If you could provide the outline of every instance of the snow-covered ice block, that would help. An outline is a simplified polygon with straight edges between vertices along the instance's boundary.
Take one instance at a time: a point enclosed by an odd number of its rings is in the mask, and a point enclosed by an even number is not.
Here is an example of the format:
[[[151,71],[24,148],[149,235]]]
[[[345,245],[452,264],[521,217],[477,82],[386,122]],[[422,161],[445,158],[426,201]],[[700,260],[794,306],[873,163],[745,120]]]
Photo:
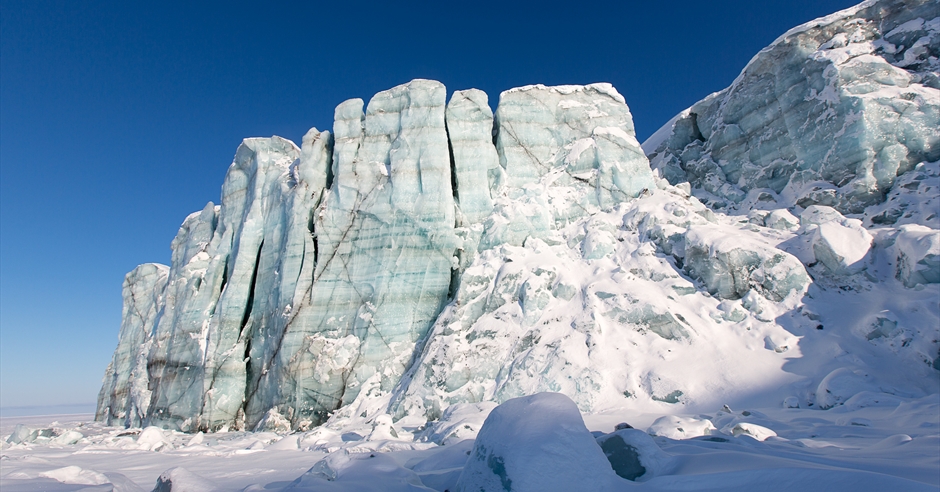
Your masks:
[[[90,485],[101,485],[110,483],[109,479],[104,474],[91,470],[72,465],[43,472],[38,475],[42,478],[50,478],[64,483]]]
[[[844,403],[859,393],[875,389],[869,376],[860,370],[851,370],[845,367],[841,367],[832,371],[821,380],[815,392],[815,398],[818,408],[825,410]]]
[[[282,489],[285,492],[323,491],[330,492],[429,492],[433,490],[425,487],[416,473],[399,465],[393,458],[384,453],[361,453],[349,454],[338,450],[319,461],[304,474]]]
[[[636,429],[623,429],[598,437],[597,441],[617,475],[630,481],[646,481],[658,475],[668,472],[672,464],[673,460],[671,456],[661,450],[647,433]]]
[[[800,225],[799,219],[786,209],[777,209],[769,213],[763,220],[764,225],[773,229],[786,230],[791,230]]]
[[[468,439],[475,439],[489,413],[498,405],[494,402],[487,401],[476,403],[457,403],[449,405],[438,421],[429,424],[421,438],[441,445],[445,445],[462,441]]]
[[[210,481],[182,467],[173,467],[163,472],[158,478],[153,492],[219,492],[219,489]]]
[[[731,234],[726,229],[707,225],[697,225],[689,228],[685,235],[685,268],[691,275],[702,280],[711,293],[723,299],[738,299],[752,289],[757,289],[762,295],[774,301],[781,301],[794,292],[801,293],[807,289],[810,280],[799,260],[790,254],[754,239]]]
[[[647,431],[649,435],[666,437],[672,439],[688,439],[712,434],[717,429],[710,420],[691,417],[667,416],[663,416],[654,421]]]
[[[815,261],[822,263],[831,274],[846,274],[857,273],[866,267],[873,239],[872,235],[864,228],[860,220],[846,218],[833,208],[824,206],[814,205],[807,208],[801,216],[802,234],[808,238]]]
[[[768,438],[778,436],[775,432],[769,428],[752,423],[744,422],[738,422],[720,430],[724,433],[732,435],[736,437],[744,435],[751,437],[759,441],[764,441]]]
[[[940,231],[924,226],[908,224],[901,226],[895,239],[893,248],[896,254],[896,277],[908,287],[913,287],[918,284],[940,283]]]
[[[577,491],[595,491],[614,490],[619,480],[600,447],[585,426],[577,406],[566,396],[556,393],[541,393],[506,401],[491,412],[477,438],[472,453],[457,484],[457,490],[463,492],[500,492],[509,490],[521,492],[554,490]]]

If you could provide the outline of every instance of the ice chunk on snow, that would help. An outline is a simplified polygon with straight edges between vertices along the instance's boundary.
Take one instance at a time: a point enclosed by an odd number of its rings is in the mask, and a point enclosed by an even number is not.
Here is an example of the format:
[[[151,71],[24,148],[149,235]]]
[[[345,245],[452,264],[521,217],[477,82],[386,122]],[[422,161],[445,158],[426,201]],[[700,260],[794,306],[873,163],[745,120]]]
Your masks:
[[[439,420],[430,424],[423,434],[427,440],[442,445],[446,445],[468,439],[475,439],[487,416],[498,405],[494,402],[487,401],[476,403],[456,403],[448,406]]]
[[[730,434],[736,437],[743,435],[747,435],[759,441],[763,441],[771,437],[776,437],[777,435],[774,431],[765,427],[756,424],[745,422],[737,422],[727,428],[722,429],[722,433]]]
[[[811,281],[801,263],[790,254],[753,239],[731,234],[719,227],[705,225],[689,227],[685,235],[685,251],[686,267],[690,274],[704,281],[710,292],[724,299],[738,299],[754,287],[770,300],[780,301],[786,298],[793,292],[803,293]]]
[[[296,479],[283,489],[284,492],[318,491],[339,492],[416,492],[433,490],[424,486],[416,473],[399,465],[393,458],[383,453],[359,453],[349,454],[338,450],[319,461],[303,475]]]
[[[764,218],[764,225],[773,229],[786,230],[790,230],[800,225],[799,219],[796,217],[786,209],[779,209],[773,211]]]
[[[610,462],[613,469],[621,477],[633,481],[646,481],[669,470],[672,464],[672,457],[661,450],[647,433],[636,429],[622,429],[613,433],[597,437],[598,443]]]
[[[843,367],[834,370],[822,379],[816,390],[815,396],[818,407],[823,410],[831,408],[841,404],[845,402],[855,395],[863,391],[874,389],[868,376],[860,371],[853,371],[847,368]]]
[[[13,432],[7,439],[6,442],[12,444],[28,443],[34,440],[38,433],[22,424],[17,424]]]
[[[182,467],[173,467],[163,472],[158,478],[153,492],[218,492],[218,490],[212,482]]]
[[[923,226],[908,224],[900,227],[894,243],[894,249],[896,253],[896,277],[908,287],[912,287],[918,284],[940,283],[940,231]]]
[[[51,443],[55,445],[59,445],[61,446],[74,444],[84,438],[83,434],[77,431],[69,430],[56,437],[52,439]]]
[[[568,397],[557,393],[541,393],[506,401],[491,412],[478,436],[471,455],[458,481],[457,490],[462,492],[533,491],[559,490],[572,491],[595,491],[612,490],[618,479],[603,452],[585,426],[577,407]]]
[[[711,421],[706,419],[699,419],[691,417],[663,416],[654,421],[647,431],[650,435],[667,437],[671,439],[687,439],[711,434],[712,432],[717,430]]]
[[[156,451],[170,444],[163,432],[160,428],[153,426],[149,426],[142,430],[137,439],[138,448],[145,450]]]
[[[40,473],[38,477],[49,478],[65,483],[91,485],[95,485],[110,484],[109,479],[103,474],[92,470],[84,469],[78,466],[66,466],[66,467],[55,469]]]
[[[844,219],[840,221],[829,221],[814,227],[811,243],[815,257],[832,273],[840,274],[855,273],[865,268],[873,237],[862,226],[860,221],[856,219]]]

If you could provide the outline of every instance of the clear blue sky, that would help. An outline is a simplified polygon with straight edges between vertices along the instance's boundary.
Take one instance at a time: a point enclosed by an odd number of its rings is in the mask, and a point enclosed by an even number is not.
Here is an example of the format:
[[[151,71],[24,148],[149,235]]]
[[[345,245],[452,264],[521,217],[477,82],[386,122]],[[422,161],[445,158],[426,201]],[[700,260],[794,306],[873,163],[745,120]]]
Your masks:
[[[5,0],[0,5],[0,400],[0,407],[92,403],[114,348],[121,318],[121,286],[124,274],[141,262],[169,262],[169,245],[182,220],[210,200],[218,202],[223,176],[242,137],[279,135],[297,141],[312,126],[331,130],[333,108],[347,98],[364,98],[415,78],[438,79],[451,90],[475,87],[487,92],[494,107],[500,91],[525,84],[580,84],[609,81],[626,97],[641,141],[678,112],[712,92],[726,87],[755,53],[791,27],[855,4],[838,0],[538,2],[256,2],[129,2]]]

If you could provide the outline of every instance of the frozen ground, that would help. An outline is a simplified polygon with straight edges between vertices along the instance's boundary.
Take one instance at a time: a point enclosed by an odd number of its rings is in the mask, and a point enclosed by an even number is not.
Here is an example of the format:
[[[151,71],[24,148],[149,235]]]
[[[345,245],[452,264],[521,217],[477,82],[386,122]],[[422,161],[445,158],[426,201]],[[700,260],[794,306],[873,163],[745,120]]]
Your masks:
[[[379,422],[370,429],[333,435],[322,430],[291,434],[232,432],[193,435],[150,428],[139,430],[104,426],[87,415],[3,418],[0,428],[5,438],[15,432],[18,423],[47,435],[27,444],[4,444],[0,461],[0,487],[3,491],[153,490],[163,472],[176,479],[172,490],[422,490],[453,491],[473,446],[473,440],[489,406],[481,414],[469,409],[452,418],[463,426],[465,434],[443,439],[431,431],[444,429],[446,422],[423,430]],[[617,478],[613,490],[636,487],[653,490],[936,490],[940,485],[940,394],[919,398],[905,398],[874,392],[861,392],[841,406],[825,411],[796,408],[719,408],[707,414],[666,416],[617,412],[585,416],[585,426],[597,436],[613,432],[621,421],[649,432],[661,453],[638,446],[641,464],[644,455],[655,454],[659,461],[646,463],[646,471],[635,483]],[[510,471],[514,457],[521,453],[532,459],[551,446],[552,431],[576,425],[540,410],[536,415],[517,412],[511,415],[543,433],[533,438],[516,440],[523,449],[503,451]],[[575,461],[585,453],[565,449]]]

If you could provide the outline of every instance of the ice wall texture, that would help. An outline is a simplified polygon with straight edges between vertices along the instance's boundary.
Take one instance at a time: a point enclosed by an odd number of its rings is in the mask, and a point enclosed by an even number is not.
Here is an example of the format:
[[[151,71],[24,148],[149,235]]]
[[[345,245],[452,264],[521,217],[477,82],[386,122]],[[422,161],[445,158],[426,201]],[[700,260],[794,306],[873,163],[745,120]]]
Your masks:
[[[267,415],[280,415],[298,429],[318,424],[366,388],[373,393],[392,392],[416,355],[414,351],[453,294],[458,274],[474,260],[484,236],[491,245],[545,233],[555,224],[536,215],[518,216],[519,230],[509,231],[490,220],[495,197],[544,180],[545,166],[566,175],[561,180],[581,209],[608,207],[653,186],[651,171],[633,135],[632,120],[622,97],[608,85],[552,88],[532,87],[504,93],[499,128],[512,126],[512,141],[494,139],[494,118],[485,94],[478,90],[458,91],[446,106],[446,89],[437,81],[417,80],[375,95],[363,111],[363,101],[355,98],[336,107],[334,133],[310,130],[299,147],[279,137],[246,139],[239,149],[223,183],[221,206],[211,205],[187,218],[173,242],[172,267],[143,266],[129,274],[125,289],[125,323],[99,399],[99,419],[133,425],[147,423],[188,430],[252,427]],[[572,127],[552,129],[565,121]],[[528,114],[524,107],[541,106]]]
[[[919,162],[940,160],[940,19],[936,1],[927,0],[867,1],[856,7],[811,22],[787,32],[753,58],[731,86],[704,99],[683,112],[643,144],[654,166],[673,184],[689,181],[699,197],[713,207],[732,210],[819,205],[831,206],[845,213],[859,213],[869,206],[882,203],[900,175],[913,169]],[[893,224],[906,213],[904,207],[898,206],[884,210],[876,222]]]
[[[224,181],[220,206],[211,203],[185,220],[173,244],[172,266],[143,265],[127,276],[121,338],[99,396],[98,419],[128,425],[157,425],[191,431],[230,428],[306,428],[340,422],[442,417],[452,405],[484,405],[545,391],[565,393],[585,413],[627,407],[636,412],[710,411],[738,395],[758,395],[827,408],[849,401],[853,389],[878,386],[910,396],[935,391],[940,375],[940,318],[935,307],[940,283],[940,166],[938,150],[937,18],[926,3],[869,2],[793,30],[756,56],[732,86],[685,111],[648,141],[657,177],[635,137],[631,114],[621,95],[608,84],[521,87],[502,92],[495,113],[481,90],[456,91],[449,100],[439,82],[419,80],[337,106],[332,133],[311,128],[299,147],[279,137],[244,140]]]

